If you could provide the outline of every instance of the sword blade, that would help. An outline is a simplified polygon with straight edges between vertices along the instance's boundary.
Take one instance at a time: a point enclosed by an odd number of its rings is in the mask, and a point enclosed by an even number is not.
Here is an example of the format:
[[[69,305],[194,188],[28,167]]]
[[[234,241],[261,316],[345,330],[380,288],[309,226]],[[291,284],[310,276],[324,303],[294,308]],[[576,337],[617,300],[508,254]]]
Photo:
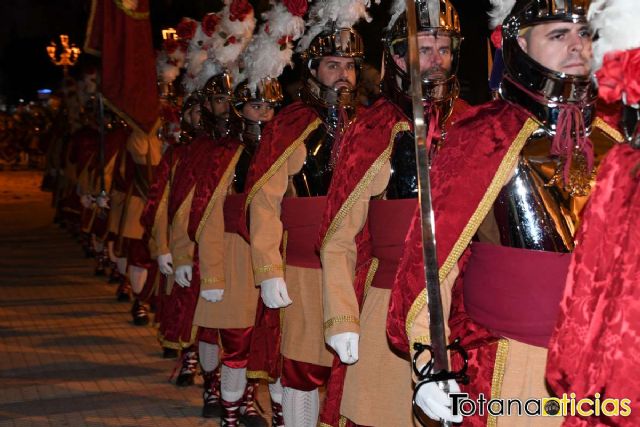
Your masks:
[[[424,268],[425,281],[428,299],[430,342],[434,359],[434,372],[448,370],[447,344],[445,334],[443,309],[440,292],[439,271],[436,252],[435,224],[432,204],[430,178],[429,174],[430,164],[427,143],[427,126],[425,122],[419,59],[416,11],[416,5],[414,0],[406,0],[406,10],[408,34],[409,60],[409,66],[411,81],[411,91],[413,111],[418,183],[418,199],[420,211],[422,233]]]

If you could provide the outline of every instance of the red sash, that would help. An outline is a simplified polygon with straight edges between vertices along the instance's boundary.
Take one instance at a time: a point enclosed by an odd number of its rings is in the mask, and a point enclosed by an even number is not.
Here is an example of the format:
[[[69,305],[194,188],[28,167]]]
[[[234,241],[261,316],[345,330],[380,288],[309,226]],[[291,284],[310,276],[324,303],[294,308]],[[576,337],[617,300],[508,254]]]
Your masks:
[[[306,197],[300,198],[283,198],[281,218],[283,225],[283,229],[287,232],[286,251],[286,264],[299,267],[320,269],[321,265],[319,255],[316,250],[315,243],[319,230],[322,217],[326,203],[327,197]]]

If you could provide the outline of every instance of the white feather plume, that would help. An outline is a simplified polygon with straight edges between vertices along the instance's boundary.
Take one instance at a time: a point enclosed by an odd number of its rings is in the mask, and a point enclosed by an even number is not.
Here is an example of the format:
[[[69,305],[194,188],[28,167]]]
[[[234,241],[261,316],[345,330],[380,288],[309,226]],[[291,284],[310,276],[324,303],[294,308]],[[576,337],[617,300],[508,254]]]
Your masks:
[[[300,38],[304,31],[304,22],[303,18],[290,13],[286,6],[280,3],[272,3],[272,8],[262,15],[264,22],[261,26],[249,45],[244,55],[243,61],[245,65],[242,77],[247,78],[247,84],[252,93],[256,95],[257,85],[262,79],[279,77],[286,66],[291,64],[291,60],[293,53],[293,42]]]
[[[594,31],[598,33],[598,38],[593,44],[594,62],[595,69],[599,69],[602,65],[603,58],[606,53],[631,49],[640,48],[640,25],[638,25],[638,19],[640,16],[640,0],[592,0],[588,14],[588,19]]]
[[[253,8],[250,12],[242,21],[238,20],[234,21],[230,20],[230,5],[233,0],[226,0],[224,8],[221,13],[222,20],[219,25],[219,29],[215,33],[218,38],[217,42],[213,44],[209,52],[209,56],[214,58],[224,66],[230,67],[236,61],[245,49],[252,38],[256,23]]]
[[[502,24],[503,22],[511,12],[517,0],[490,0],[491,5],[493,6],[492,10],[488,12],[490,19],[490,28],[493,29]]]
[[[367,11],[371,3],[371,0],[319,0],[314,3],[309,12],[309,17],[307,25],[307,31],[299,43],[297,50],[301,52],[307,49],[315,37],[322,33],[324,29],[335,23],[336,28],[350,28],[361,19],[371,22],[371,18]],[[375,0],[377,4],[380,0]]]

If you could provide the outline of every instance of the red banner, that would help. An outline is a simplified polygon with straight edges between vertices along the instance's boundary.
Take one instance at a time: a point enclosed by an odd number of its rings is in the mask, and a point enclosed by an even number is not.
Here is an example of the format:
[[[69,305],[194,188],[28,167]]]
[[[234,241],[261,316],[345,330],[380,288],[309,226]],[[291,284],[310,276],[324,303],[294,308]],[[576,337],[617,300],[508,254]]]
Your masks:
[[[90,18],[88,24],[85,46],[85,51],[102,57],[101,87],[106,104],[133,127],[148,133],[152,131],[159,118],[159,101],[156,80],[155,53],[153,48],[151,26],[149,14],[149,0],[93,0]]]

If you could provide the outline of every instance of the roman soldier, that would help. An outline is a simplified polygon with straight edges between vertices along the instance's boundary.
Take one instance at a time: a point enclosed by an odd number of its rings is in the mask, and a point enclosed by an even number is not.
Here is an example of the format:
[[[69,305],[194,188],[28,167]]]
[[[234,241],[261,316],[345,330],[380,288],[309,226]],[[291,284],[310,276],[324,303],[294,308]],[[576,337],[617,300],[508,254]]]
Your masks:
[[[334,356],[324,344],[322,329],[322,276],[320,260],[314,246],[329,186],[341,144],[341,136],[356,117],[356,80],[363,53],[361,36],[351,28],[366,10],[361,2],[317,2],[310,12],[309,28],[299,47],[302,52],[303,74],[302,99],[284,108],[265,129],[247,180],[245,209],[249,225],[253,270],[256,283],[260,288],[261,300],[253,336],[249,375],[275,381],[270,388],[273,397],[282,395],[284,425],[313,426],[317,424],[319,408],[318,388],[326,383]],[[290,4],[289,13],[302,17],[305,11]],[[282,36],[285,43],[298,37],[283,31]]]
[[[447,140],[434,159],[430,172],[442,309],[448,326],[444,332],[451,343],[456,337],[468,356],[468,364],[460,351],[450,355],[452,369],[462,381],[463,367],[468,366],[469,384],[444,378],[449,393],[463,391],[472,400],[497,398],[522,399],[549,397],[543,378],[547,351],[575,242],[575,231],[581,209],[590,196],[594,171],[603,156],[621,136],[595,115],[596,90],[590,73],[591,35],[586,19],[587,1],[519,0],[500,4],[493,18],[503,22],[502,43],[505,68],[498,99],[470,110],[448,131]],[[414,355],[422,345],[430,343],[420,216],[416,213],[405,244],[392,292],[387,323],[387,337],[398,350]],[[431,419],[461,423],[460,408],[452,407],[451,399],[431,377],[418,379],[415,402]],[[465,418],[465,425],[558,425],[563,418],[497,417],[485,409]],[[420,370],[429,360],[424,351],[415,364]]]
[[[342,362],[349,365],[344,376],[344,389],[339,385],[330,386],[323,414],[324,424],[338,426],[344,418],[357,425],[413,425],[410,398],[412,390],[409,363],[388,346],[385,333],[386,315],[393,277],[418,196],[415,155],[415,144],[410,123],[413,112],[409,90],[407,17],[404,1],[396,1],[392,9],[393,15],[384,39],[384,96],[375,102],[344,135],[343,145],[330,189],[320,235],[320,254],[323,265],[324,332],[326,343],[334,349]],[[461,38],[459,18],[455,9],[449,1],[419,2],[417,17],[420,74],[424,95],[425,117],[432,127],[430,143],[432,153],[447,143],[446,130],[467,104],[458,99],[459,87],[456,75]]]
[[[594,0],[589,8],[589,22],[599,38],[593,43],[599,94],[608,104],[617,103],[624,119],[621,124],[626,142],[611,149],[603,161],[598,174],[596,186],[583,215],[556,326],[551,339],[546,371],[547,381],[557,396],[575,397],[575,403],[585,398],[597,402],[592,406],[584,405],[583,411],[565,419],[563,426],[637,425],[639,418],[633,409],[638,407],[640,393],[635,374],[640,319],[637,306],[639,233],[636,213],[639,206],[638,193],[640,154],[640,134],[638,125],[640,96],[639,86],[640,32],[635,22],[640,13],[640,3],[627,0],[602,1]],[[626,399],[627,403],[611,402],[607,399]]]

